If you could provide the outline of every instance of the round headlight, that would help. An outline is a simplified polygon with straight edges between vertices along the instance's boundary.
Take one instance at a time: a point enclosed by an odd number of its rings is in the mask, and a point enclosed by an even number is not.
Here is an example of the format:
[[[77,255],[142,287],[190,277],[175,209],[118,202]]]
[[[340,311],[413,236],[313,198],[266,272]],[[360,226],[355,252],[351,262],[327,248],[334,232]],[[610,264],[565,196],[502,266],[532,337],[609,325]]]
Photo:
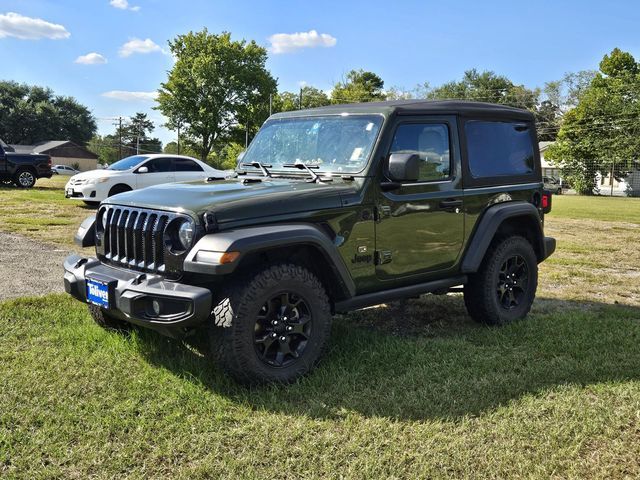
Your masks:
[[[190,247],[193,240],[194,236],[195,227],[193,221],[189,220],[185,220],[180,226],[178,232],[178,237],[181,244],[184,249],[188,249]]]

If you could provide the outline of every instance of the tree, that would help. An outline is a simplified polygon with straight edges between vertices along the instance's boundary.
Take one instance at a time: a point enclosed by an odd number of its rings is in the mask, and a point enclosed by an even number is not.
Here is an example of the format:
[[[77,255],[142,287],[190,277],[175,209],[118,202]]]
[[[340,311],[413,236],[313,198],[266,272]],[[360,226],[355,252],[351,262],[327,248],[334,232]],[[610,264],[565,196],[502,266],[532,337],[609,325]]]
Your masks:
[[[94,135],[89,141],[87,145],[88,150],[99,156],[99,163],[109,165],[120,159],[119,155],[118,138],[113,135],[108,135],[102,136],[98,135]]]
[[[529,89],[522,85],[515,84],[506,77],[498,75],[491,71],[478,72],[475,68],[464,72],[462,80],[449,82],[431,90],[428,94],[428,98],[435,99],[459,99],[472,100],[507,105],[527,109],[533,111],[538,103],[539,89]]]
[[[579,193],[590,194],[597,190],[596,177],[598,173],[613,172],[614,176],[619,179],[628,173],[631,161],[640,157],[640,138],[637,134],[640,124],[640,66],[633,56],[616,48],[599,63],[600,70],[595,75],[588,86],[582,87],[575,106],[565,114],[558,136],[557,142],[548,149],[546,156],[562,167],[564,176],[571,182]]]
[[[315,108],[328,105],[332,102],[325,92],[312,86],[304,86],[298,93],[285,91],[277,94],[273,99],[273,112],[290,111],[302,109]]]
[[[385,100],[386,96],[383,90],[384,86],[384,81],[376,73],[361,70],[352,70],[348,72],[344,80],[335,84],[332,91],[331,100],[334,103],[355,103]]]
[[[82,145],[86,144],[97,130],[96,122],[89,110],[71,97],[55,95],[51,89],[37,86],[31,86],[10,81],[0,81],[0,136],[6,143],[25,144],[32,144],[48,140],[69,140]]]
[[[211,34],[206,30],[180,35],[168,44],[176,62],[159,90],[157,107],[174,125],[183,124],[186,142],[197,151],[201,159],[206,159],[213,148],[220,149],[234,127],[243,121],[258,125],[262,123],[265,109],[257,110],[256,105],[266,106],[267,115],[270,94],[276,94],[276,81],[266,69],[267,51],[253,41],[232,41],[230,33],[224,32],[219,35]]]
[[[132,155],[138,152],[143,153],[157,153],[162,152],[162,145],[159,139],[148,136],[155,128],[154,122],[148,119],[146,113],[138,112],[122,126],[121,132],[118,126],[116,130],[116,136],[122,139],[124,151],[127,155]]]
[[[177,154],[189,156],[198,158],[199,154],[189,147],[184,145],[181,143],[180,147],[180,151],[178,153],[178,146],[177,142],[173,141],[166,144],[163,149],[163,153],[173,154]]]

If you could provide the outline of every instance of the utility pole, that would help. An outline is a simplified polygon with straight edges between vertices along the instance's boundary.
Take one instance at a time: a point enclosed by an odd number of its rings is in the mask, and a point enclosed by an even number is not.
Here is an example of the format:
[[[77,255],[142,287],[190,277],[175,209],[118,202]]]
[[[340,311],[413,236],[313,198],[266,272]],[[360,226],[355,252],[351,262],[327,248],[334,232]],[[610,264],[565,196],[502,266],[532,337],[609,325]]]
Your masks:
[[[177,128],[177,154],[180,155],[180,123],[178,123]]]
[[[122,118],[120,115],[119,120],[119,126],[118,130],[119,138],[119,145],[118,143],[119,149],[119,159],[122,159]]]

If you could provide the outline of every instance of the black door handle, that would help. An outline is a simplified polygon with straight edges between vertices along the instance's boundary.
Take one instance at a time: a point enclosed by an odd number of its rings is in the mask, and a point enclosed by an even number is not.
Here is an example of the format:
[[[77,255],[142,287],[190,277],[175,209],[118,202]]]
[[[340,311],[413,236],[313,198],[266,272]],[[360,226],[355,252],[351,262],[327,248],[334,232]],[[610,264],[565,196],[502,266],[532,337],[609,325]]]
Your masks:
[[[462,200],[444,200],[439,202],[439,207],[443,209],[451,209],[455,208],[460,207],[464,204]]]

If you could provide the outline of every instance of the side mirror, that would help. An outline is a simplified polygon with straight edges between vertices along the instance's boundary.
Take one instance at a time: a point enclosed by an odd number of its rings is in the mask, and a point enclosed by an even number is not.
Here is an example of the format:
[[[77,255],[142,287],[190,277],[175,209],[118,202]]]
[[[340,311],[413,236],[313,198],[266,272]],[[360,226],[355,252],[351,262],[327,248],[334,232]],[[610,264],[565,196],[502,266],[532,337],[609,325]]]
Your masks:
[[[390,155],[388,169],[388,173],[391,180],[395,182],[413,182],[419,180],[420,157],[416,154],[395,153]]]
[[[148,168],[149,167],[143,166],[139,168],[138,168],[136,172],[137,173],[141,173],[141,174],[150,172],[149,171]]]

